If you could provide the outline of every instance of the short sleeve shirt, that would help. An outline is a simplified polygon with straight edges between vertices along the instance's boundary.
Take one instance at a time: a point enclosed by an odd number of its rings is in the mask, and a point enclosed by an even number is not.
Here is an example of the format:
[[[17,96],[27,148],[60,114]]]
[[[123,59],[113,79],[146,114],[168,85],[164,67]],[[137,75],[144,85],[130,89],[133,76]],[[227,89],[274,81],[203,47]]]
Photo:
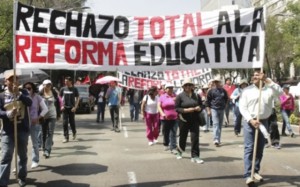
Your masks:
[[[66,108],[73,108],[75,105],[75,98],[78,97],[79,97],[79,93],[77,88],[75,87],[63,87],[60,91],[60,96],[62,97],[63,105]]]
[[[166,93],[162,95],[161,94],[159,101],[161,105],[160,105],[164,113],[168,118],[169,119],[173,120],[177,119],[177,114],[175,106],[175,101],[176,95],[174,94],[173,93],[170,97],[170,95]]]

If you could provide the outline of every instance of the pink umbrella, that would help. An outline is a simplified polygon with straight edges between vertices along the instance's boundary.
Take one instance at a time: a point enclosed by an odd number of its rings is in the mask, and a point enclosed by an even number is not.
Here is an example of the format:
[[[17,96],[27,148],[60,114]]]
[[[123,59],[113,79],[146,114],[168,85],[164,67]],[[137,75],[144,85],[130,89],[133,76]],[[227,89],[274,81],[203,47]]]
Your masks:
[[[111,76],[104,76],[104,77],[97,79],[95,83],[98,84],[104,84],[108,83],[112,81],[115,81],[119,82],[120,81],[119,78]]]

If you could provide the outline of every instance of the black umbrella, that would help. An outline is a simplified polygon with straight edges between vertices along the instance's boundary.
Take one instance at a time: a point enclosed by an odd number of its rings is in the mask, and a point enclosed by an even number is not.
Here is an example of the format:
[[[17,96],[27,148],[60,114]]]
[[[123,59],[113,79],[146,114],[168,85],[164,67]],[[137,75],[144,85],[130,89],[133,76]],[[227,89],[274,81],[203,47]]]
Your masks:
[[[39,69],[16,69],[16,74],[18,77],[19,83],[23,84],[27,82],[31,82],[35,83],[38,82],[42,82],[44,80],[49,78],[49,75],[45,72]],[[12,70],[6,70],[5,72],[0,74],[0,80],[3,84],[4,83],[5,77],[4,75],[7,73],[10,73],[14,71]]]
[[[103,87],[105,92],[106,92],[107,88],[108,90],[108,85],[106,84],[92,84],[89,88],[89,93],[95,97],[98,97],[98,93],[99,94],[102,87]]]

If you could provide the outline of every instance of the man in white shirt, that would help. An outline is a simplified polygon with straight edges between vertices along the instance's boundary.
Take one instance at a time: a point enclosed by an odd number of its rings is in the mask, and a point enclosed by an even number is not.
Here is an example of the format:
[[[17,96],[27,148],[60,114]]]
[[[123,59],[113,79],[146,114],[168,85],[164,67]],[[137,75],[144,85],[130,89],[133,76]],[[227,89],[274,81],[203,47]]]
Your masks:
[[[251,177],[252,163],[254,145],[255,129],[259,127],[259,125],[264,125],[267,129],[268,125],[268,119],[272,112],[272,103],[273,99],[278,97],[282,93],[282,89],[279,85],[274,83],[270,78],[266,78],[265,74],[260,72],[260,69],[255,69],[252,80],[253,84],[244,89],[241,96],[239,101],[239,105],[240,111],[245,120],[243,125],[244,129],[244,176],[246,180],[246,184],[249,185],[254,183],[254,181]],[[265,140],[263,134],[259,131],[258,136],[257,149],[255,165],[255,172],[253,178],[258,181],[263,181],[263,177],[258,174],[260,169],[260,165],[263,155]],[[260,80],[262,81],[261,100],[259,100],[260,91],[259,88],[259,84]],[[258,114],[259,102],[260,104],[259,117]]]

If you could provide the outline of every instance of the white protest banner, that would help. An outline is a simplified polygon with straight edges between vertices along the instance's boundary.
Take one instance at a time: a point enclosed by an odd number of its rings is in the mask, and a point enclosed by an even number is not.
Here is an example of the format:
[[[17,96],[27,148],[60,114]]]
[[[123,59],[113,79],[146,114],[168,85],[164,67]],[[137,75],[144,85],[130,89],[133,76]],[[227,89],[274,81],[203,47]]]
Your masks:
[[[42,9],[18,3],[14,11],[15,17],[15,50],[16,68],[63,69],[97,71],[130,71],[134,70],[143,71],[185,70],[209,68],[248,68],[261,67],[263,63],[264,53],[265,23],[264,8],[252,8],[233,10],[222,10],[207,12],[188,13],[180,15],[141,17],[116,15],[96,15],[89,13],[67,12],[51,9]]]
[[[202,69],[204,70],[186,71],[173,71],[172,73],[168,72],[158,72],[160,71],[154,72],[117,72],[117,76],[119,79],[119,85],[124,87],[141,90],[147,90],[152,86],[162,87],[161,86],[162,84],[167,82],[171,82],[173,83],[175,87],[181,87],[182,81],[186,78],[188,77],[192,79],[192,80],[196,86],[200,86],[208,83],[208,81],[212,79],[211,69]],[[169,79],[166,77],[173,77],[173,79]],[[186,73],[190,72],[190,74],[189,75]],[[157,76],[155,75],[159,75],[159,77]]]
[[[201,69],[189,70],[174,70],[156,71],[136,71],[124,72],[124,74],[136,77],[138,77],[150,79],[164,80],[167,81],[174,80],[183,79],[187,77],[194,77],[199,76],[205,73],[206,72],[211,72],[211,69],[209,68],[205,69]]]

